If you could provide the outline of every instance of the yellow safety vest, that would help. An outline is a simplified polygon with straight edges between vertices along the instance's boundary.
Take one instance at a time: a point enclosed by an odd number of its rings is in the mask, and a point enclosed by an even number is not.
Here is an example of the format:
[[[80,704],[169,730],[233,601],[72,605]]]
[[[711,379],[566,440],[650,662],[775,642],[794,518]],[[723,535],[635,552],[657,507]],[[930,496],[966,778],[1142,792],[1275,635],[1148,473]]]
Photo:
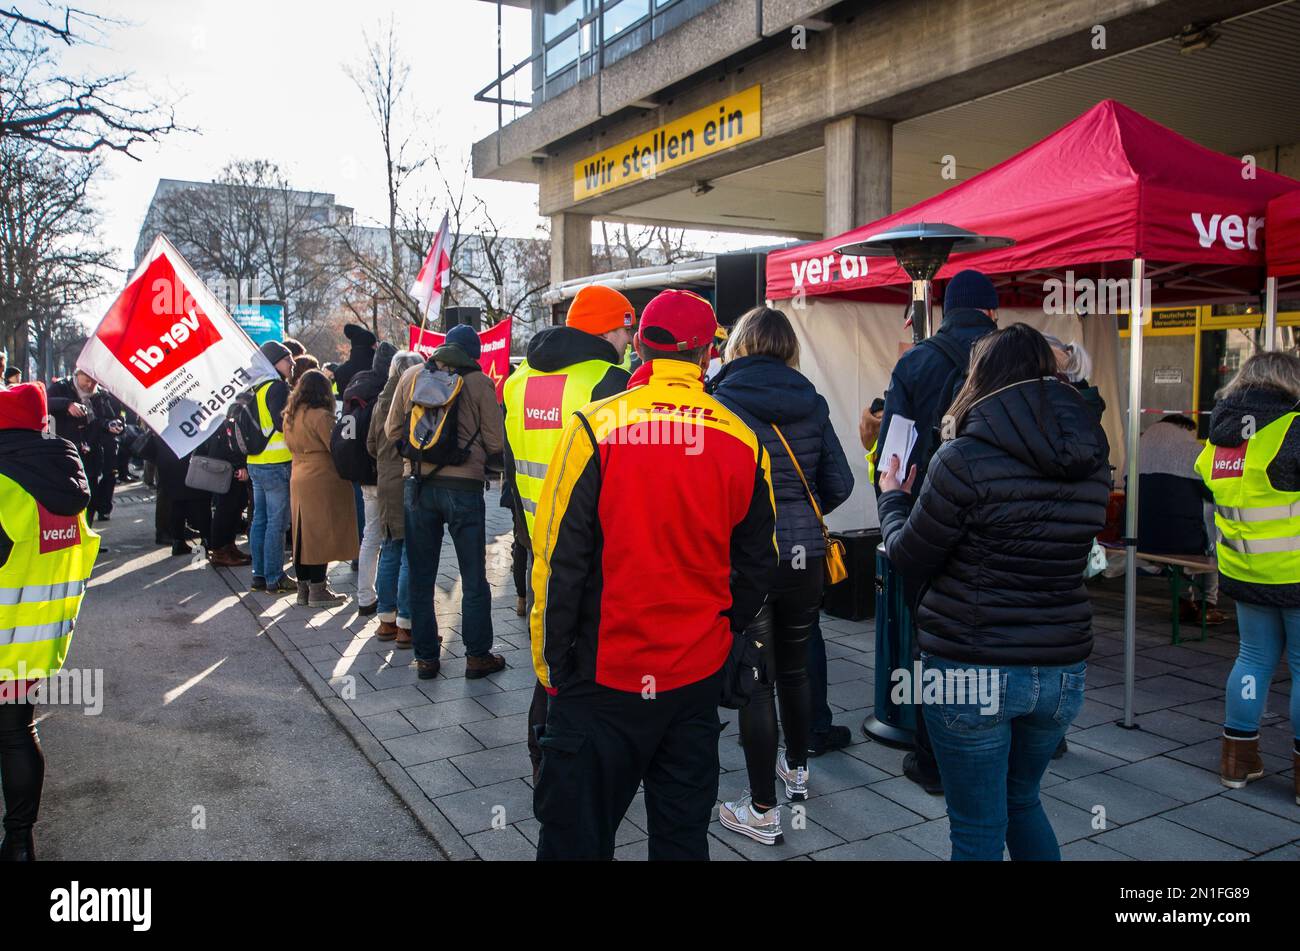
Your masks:
[[[506,436],[514,459],[515,481],[530,536],[543,482],[553,455],[560,442],[565,424],[572,414],[592,401],[592,392],[614,364],[601,360],[582,361],[555,372],[542,372],[531,368],[525,360],[506,381],[503,392],[506,408]]]
[[[1208,443],[1197,460],[1195,468],[1214,496],[1215,520],[1220,536],[1216,547],[1220,573],[1243,582],[1275,585],[1300,583],[1300,492],[1282,492],[1273,488],[1266,470],[1280,450],[1287,432],[1300,413],[1291,412],[1266,425],[1238,447],[1222,447]]]
[[[878,438],[873,443],[870,450],[866,455],[866,460],[868,472],[868,482],[874,484],[876,471],[876,461],[875,461],[879,443]]]
[[[247,463],[251,465],[264,465],[290,462],[292,457],[281,431],[275,428],[274,421],[267,403],[267,396],[270,386],[276,381],[269,381],[259,386],[256,395],[259,423],[262,433],[270,437],[264,451],[247,457]]]
[[[59,671],[67,655],[73,629],[100,544],[100,537],[90,529],[82,512],[74,517],[57,516],[41,507],[33,496],[12,480],[0,474],[0,526],[13,545],[6,562],[0,568],[0,681],[42,679]]]

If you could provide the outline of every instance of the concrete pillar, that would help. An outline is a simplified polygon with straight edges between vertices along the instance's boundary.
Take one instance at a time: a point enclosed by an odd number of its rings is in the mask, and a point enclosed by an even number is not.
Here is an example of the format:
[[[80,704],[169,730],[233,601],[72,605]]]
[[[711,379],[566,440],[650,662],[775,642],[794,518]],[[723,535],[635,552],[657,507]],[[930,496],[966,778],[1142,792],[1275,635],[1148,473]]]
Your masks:
[[[560,213],[551,216],[551,283],[555,285],[570,279],[592,275],[592,243],[591,238],[592,216],[569,213]]]
[[[825,210],[824,236],[832,237],[890,214],[892,178],[892,124],[885,120],[853,115],[828,122],[824,128],[825,158]]]

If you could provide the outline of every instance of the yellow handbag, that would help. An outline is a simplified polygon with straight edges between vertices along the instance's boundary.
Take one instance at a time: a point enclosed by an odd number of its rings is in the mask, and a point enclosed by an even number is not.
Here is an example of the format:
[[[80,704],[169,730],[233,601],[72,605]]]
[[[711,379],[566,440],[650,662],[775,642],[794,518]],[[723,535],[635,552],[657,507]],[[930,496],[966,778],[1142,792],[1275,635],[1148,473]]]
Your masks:
[[[824,562],[827,584],[833,585],[845,580],[848,576],[845,547],[841,541],[831,538],[826,526],[821,510],[801,468],[796,458],[784,436],[776,425],[772,423],[772,428],[782,443],[806,491],[813,510],[817,517],[825,542],[826,552]]]

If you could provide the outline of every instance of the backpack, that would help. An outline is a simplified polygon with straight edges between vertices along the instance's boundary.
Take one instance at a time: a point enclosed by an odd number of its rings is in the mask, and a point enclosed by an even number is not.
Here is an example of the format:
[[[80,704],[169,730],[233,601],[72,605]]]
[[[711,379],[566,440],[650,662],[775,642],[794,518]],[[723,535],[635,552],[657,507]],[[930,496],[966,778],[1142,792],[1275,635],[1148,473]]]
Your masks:
[[[331,431],[330,452],[339,476],[346,481],[373,486],[377,480],[377,463],[367,450],[366,439],[370,426],[374,407],[372,402],[353,395],[344,400],[342,412]]]
[[[418,479],[421,465],[426,463],[436,467],[463,465],[470,457],[470,448],[479,433],[477,429],[463,448],[458,443],[460,397],[464,387],[464,378],[459,374],[436,368],[428,362],[412,381],[409,410],[404,435],[396,442],[399,455],[414,463]]]
[[[271,437],[262,431],[256,393],[267,383],[258,385],[238,395],[228,410],[225,419],[219,428],[216,441],[220,449],[220,457],[232,458],[254,456],[264,451]]]

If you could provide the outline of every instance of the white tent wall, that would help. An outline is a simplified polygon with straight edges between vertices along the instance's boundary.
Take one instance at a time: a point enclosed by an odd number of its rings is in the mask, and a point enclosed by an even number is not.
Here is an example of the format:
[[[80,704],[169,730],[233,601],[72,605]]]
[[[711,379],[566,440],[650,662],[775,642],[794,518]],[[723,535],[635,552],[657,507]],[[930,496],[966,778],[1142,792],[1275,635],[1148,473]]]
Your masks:
[[[840,439],[854,475],[854,494],[826,519],[833,531],[878,527],[879,521],[857,429],[861,412],[874,398],[883,396],[896,360],[911,344],[911,330],[902,326],[905,305],[855,302],[845,300],[808,298],[798,306],[791,300],[770,302],[789,316],[800,344],[800,370],[829,402],[831,423]],[[1003,309],[998,316],[1002,327],[1020,321],[1067,341],[1081,342],[1094,361],[1092,383],[1098,387],[1107,405],[1103,423],[1111,448],[1111,461],[1121,473],[1124,461],[1124,405],[1121,401],[1116,323],[1114,317],[1091,317],[1081,320],[1071,315],[1048,315],[1037,309]]]

